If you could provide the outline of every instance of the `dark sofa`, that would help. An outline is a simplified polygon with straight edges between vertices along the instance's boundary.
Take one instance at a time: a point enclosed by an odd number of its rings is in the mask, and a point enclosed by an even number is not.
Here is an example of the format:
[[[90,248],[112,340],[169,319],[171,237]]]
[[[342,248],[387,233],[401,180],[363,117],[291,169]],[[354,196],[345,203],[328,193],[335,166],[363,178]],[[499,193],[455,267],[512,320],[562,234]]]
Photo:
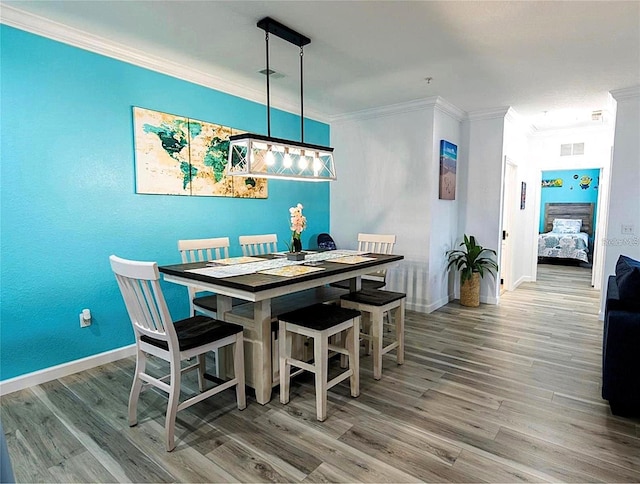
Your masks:
[[[627,417],[640,417],[640,262],[622,255],[616,265],[616,274],[609,277],[606,298],[603,340],[603,374],[602,397],[609,401],[612,414]]]

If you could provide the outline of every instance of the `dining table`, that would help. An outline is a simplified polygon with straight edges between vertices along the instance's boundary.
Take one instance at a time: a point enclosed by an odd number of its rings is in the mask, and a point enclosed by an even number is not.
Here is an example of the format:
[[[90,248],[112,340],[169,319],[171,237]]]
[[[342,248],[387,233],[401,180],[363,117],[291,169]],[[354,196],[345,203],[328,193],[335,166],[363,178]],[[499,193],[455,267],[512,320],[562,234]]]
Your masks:
[[[217,307],[217,317],[222,320],[243,325],[245,341],[245,369],[246,383],[255,390],[256,400],[263,405],[270,401],[273,386],[278,383],[274,379],[272,364],[272,323],[277,320],[278,312],[291,310],[291,304],[311,304],[340,297],[339,291],[360,291],[362,275],[393,267],[405,257],[401,255],[369,253],[350,250],[335,250],[331,251],[306,251],[303,260],[294,260],[285,253],[281,253],[236,257],[198,262],[159,266],[165,281],[186,286],[196,286],[200,289],[216,293]],[[331,288],[330,283],[349,280],[349,290]],[[247,303],[232,306],[232,298],[240,299]],[[225,366],[220,364],[221,372],[226,372]]]

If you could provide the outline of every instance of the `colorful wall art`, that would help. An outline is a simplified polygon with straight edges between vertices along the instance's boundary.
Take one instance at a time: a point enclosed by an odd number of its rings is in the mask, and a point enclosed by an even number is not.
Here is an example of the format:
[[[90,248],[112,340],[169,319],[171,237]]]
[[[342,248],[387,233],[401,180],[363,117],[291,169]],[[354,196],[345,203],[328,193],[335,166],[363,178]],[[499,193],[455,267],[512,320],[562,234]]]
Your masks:
[[[266,179],[227,176],[227,169],[229,145],[229,136],[243,132],[228,127],[175,115],[134,107],[133,111],[135,135],[136,193],[143,194],[156,194],[258,198],[268,198],[268,183]]]
[[[439,189],[439,199],[446,200],[455,200],[456,179],[457,161],[457,147],[456,145],[445,140],[441,140],[440,145],[440,166]]]

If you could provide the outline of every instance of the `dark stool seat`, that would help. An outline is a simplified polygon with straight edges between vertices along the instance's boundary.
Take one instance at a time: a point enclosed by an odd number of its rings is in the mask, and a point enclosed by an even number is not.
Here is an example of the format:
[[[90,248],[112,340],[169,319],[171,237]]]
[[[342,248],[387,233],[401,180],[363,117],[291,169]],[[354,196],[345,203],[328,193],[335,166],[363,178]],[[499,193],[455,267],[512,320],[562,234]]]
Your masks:
[[[400,365],[404,363],[404,322],[406,293],[378,290],[363,290],[341,296],[341,306],[347,308],[354,309],[362,312],[364,317],[360,336],[366,343],[367,354],[373,349],[373,379],[380,380],[382,372],[382,356],[395,349],[397,363]],[[395,340],[386,346],[383,346],[383,325],[385,313],[389,316],[393,313],[395,325]]]
[[[360,311],[329,304],[315,304],[279,315],[279,359],[280,401],[284,404],[288,403],[291,372],[291,366],[315,373],[316,401],[317,420],[322,421],[326,420],[327,406],[327,390],[349,377],[351,395],[356,398],[359,394],[359,364],[358,351],[360,316]],[[292,340],[294,334],[302,335],[313,339],[313,364],[292,358]],[[348,366],[346,370],[328,382],[328,364],[329,350],[348,356]],[[328,343],[331,336],[346,332],[345,347],[340,347]]]
[[[363,289],[363,290],[351,293],[341,296],[341,299],[368,305],[381,306],[406,298],[406,294],[404,293],[380,290],[367,290]]]
[[[382,288],[386,285],[385,281],[369,279],[361,279],[361,286],[362,290],[374,290]],[[343,289],[350,289],[350,283],[349,279],[344,281],[341,281],[329,284],[330,286]]]
[[[343,322],[347,321],[360,316],[360,312],[356,310],[344,308],[337,306],[325,304],[314,304],[314,305],[292,311],[279,316],[279,321],[283,321],[306,327],[320,331],[325,330]]]

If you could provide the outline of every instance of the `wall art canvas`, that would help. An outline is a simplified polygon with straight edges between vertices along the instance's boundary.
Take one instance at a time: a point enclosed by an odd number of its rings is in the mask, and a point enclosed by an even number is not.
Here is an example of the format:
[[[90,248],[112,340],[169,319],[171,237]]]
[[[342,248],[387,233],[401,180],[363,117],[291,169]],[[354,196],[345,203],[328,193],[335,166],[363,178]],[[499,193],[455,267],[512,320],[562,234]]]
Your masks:
[[[542,182],[541,187],[543,188],[558,187],[562,187],[563,185],[563,179],[559,178],[555,179],[543,179]]]
[[[146,109],[133,107],[135,145],[136,193],[254,198],[268,198],[268,180],[261,178],[232,177],[227,175],[229,136],[243,132],[216,124]]]
[[[441,140],[440,145],[440,166],[439,189],[439,199],[446,200],[455,200],[456,179],[457,161],[457,147],[456,145],[445,140]]]

